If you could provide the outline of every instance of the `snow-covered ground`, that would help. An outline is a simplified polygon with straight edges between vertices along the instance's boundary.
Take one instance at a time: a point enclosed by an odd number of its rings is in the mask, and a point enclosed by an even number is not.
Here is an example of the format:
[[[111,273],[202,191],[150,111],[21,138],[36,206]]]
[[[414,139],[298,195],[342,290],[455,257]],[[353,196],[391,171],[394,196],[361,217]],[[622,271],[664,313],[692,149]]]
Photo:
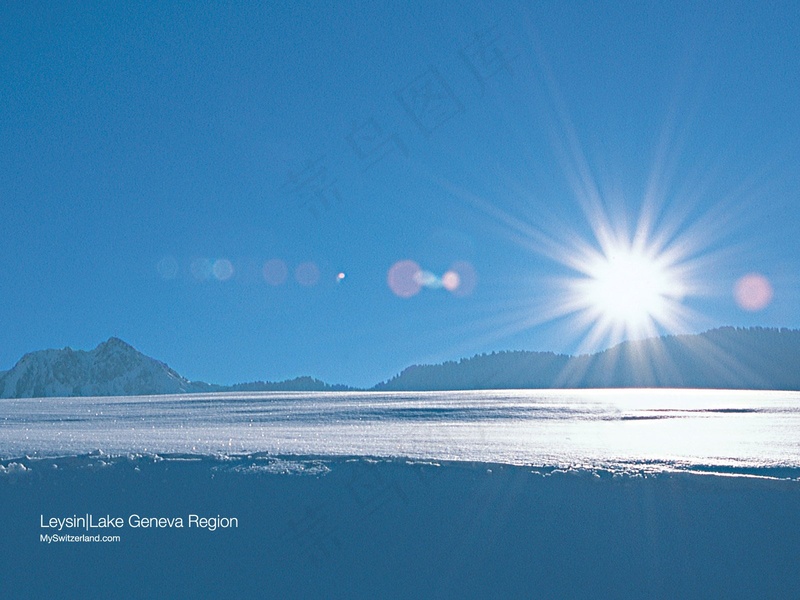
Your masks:
[[[796,481],[675,473],[641,476],[552,470],[493,464],[258,456],[214,459],[136,457],[111,459],[97,454],[87,457],[19,461],[0,481],[0,579],[4,598],[536,598],[727,598],[795,598],[800,587],[800,484]],[[59,532],[40,523],[89,513],[94,520],[108,516],[124,520],[123,528],[100,531],[120,536],[116,543],[42,543],[40,536]],[[192,516],[238,520],[237,527],[188,527]],[[185,527],[136,527],[142,518],[184,519]],[[83,529],[61,530],[81,536]]]
[[[628,390],[433,394],[270,394],[24,400],[0,403],[0,593],[7,598],[791,598],[800,590],[800,443],[798,393]],[[54,541],[53,535],[119,536],[112,541]],[[114,520],[115,527],[83,528],[89,518],[96,524]]]
[[[266,393],[88,398],[43,398],[0,401],[0,460],[25,456],[70,456],[100,450],[111,455],[177,453],[211,456],[260,452],[303,455],[397,457],[542,466],[598,468],[620,471],[691,469],[745,472],[800,469],[800,392],[653,389],[649,390],[578,390],[392,393]]]

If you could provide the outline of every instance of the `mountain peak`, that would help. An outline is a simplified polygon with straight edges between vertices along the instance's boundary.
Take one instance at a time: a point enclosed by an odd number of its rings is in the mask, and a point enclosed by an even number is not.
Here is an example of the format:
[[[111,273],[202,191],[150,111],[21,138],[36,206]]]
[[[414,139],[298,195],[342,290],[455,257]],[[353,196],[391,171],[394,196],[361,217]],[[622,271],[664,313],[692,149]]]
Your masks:
[[[136,351],[136,349],[128,343],[117,337],[112,336],[107,340],[99,344],[95,349],[95,351],[110,349],[120,349],[128,351]]]
[[[172,394],[206,390],[211,386],[198,382],[190,382],[176,373],[165,364],[143,354],[119,338],[111,337],[90,351],[74,350],[67,348],[60,350],[47,350],[26,354],[13,369],[0,376],[0,397],[31,397],[52,396]]]

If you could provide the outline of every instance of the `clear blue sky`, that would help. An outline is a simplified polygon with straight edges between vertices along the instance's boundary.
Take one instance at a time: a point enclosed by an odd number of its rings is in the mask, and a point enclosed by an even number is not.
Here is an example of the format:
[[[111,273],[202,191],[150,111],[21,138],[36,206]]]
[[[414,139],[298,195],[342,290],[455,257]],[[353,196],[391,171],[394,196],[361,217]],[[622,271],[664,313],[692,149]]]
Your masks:
[[[615,231],[632,230],[640,213],[654,216],[651,234],[679,244],[697,285],[679,301],[692,315],[658,329],[692,332],[720,325],[800,327],[800,49],[800,11],[795,3],[368,2],[263,3],[69,3],[3,2],[0,15],[0,369],[9,369],[24,352],[53,347],[90,348],[114,334],[190,378],[222,383],[312,375],[327,381],[369,386],[412,363],[447,360],[500,349],[580,350],[588,326],[560,313],[557,279],[574,275],[557,251],[578,238],[595,247],[599,213]],[[747,311],[735,299],[736,282],[752,273],[768,283],[772,295]],[[408,280],[398,266],[400,297],[387,284],[393,264],[411,260],[427,273]]]

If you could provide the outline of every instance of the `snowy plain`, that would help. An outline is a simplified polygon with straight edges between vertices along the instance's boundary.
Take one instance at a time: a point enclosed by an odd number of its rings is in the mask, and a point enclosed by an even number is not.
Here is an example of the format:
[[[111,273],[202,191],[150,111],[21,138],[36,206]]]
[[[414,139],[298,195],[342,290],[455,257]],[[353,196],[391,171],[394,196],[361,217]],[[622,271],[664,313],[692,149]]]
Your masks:
[[[0,590],[8,598],[739,598],[795,598],[800,587],[800,397],[798,393],[707,390],[551,390],[439,393],[230,394],[9,400],[0,403]],[[118,543],[42,543],[41,520],[88,514],[126,519]],[[188,528],[133,528],[126,521],[132,515],[172,519],[193,514],[236,518],[240,526],[213,531]]]
[[[515,390],[468,392],[229,393],[158,396],[9,399],[0,403],[0,458],[76,456],[99,450],[111,455],[171,453],[210,456],[262,453],[286,455],[357,456],[481,462],[554,467],[597,468],[620,472],[698,469],[733,473],[800,469],[800,392],[724,390],[607,389],[603,390]]]

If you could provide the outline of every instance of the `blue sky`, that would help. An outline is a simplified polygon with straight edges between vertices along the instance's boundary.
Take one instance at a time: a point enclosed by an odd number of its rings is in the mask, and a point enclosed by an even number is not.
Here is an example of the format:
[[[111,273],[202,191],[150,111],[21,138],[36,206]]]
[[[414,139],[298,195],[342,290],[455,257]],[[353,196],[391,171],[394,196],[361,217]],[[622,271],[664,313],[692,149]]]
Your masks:
[[[570,249],[584,244],[603,250],[595,234],[604,227],[625,239],[643,214],[652,218],[647,237],[677,250],[693,281],[678,298],[682,317],[655,323],[657,331],[694,332],[721,325],[800,327],[800,197],[800,112],[798,108],[800,13],[794,3],[671,3],[297,2],[277,4],[11,3],[0,5],[0,367],[9,369],[24,352],[51,347],[89,348],[115,334],[191,378],[222,383],[312,375],[328,381],[369,386],[412,363],[448,360],[492,350],[521,349],[573,352],[586,349],[592,323],[564,313],[563,282],[578,276]],[[404,280],[411,297],[397,296],[387,282],[393,264],[413,260],[421,272]],[[734,292],[747,275],[769,288],[769,298],[744,308]],[[627,335],[617,332],[591,340],[599,348]]]

